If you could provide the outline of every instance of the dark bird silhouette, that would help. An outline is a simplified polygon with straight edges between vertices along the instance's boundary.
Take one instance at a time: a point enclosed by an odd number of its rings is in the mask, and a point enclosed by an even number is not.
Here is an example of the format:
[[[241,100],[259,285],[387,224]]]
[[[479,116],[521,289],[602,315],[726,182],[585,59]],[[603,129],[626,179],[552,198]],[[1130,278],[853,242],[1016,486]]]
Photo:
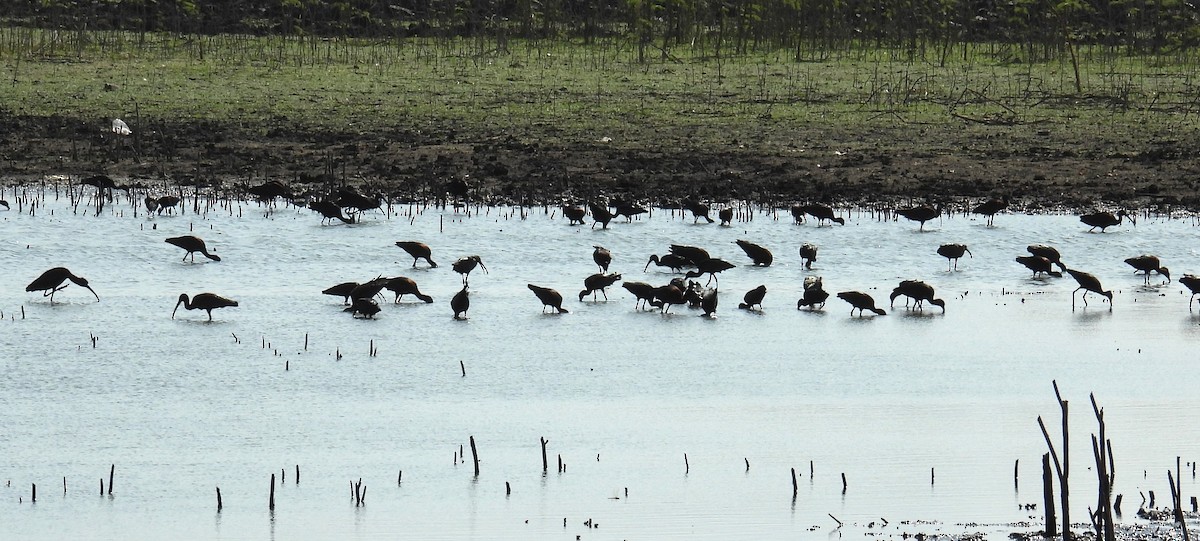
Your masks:
[[[1112,309],[1112,290],[1104,290],[1100,282],[1097,277],[1089,273],[1072,269],[1067,269],[1067,272],[1076,280],[1079,285],[1072,293],[1072,308],[1075,309],[1075,293],[1081,290],[1085,290],[1081,297],[1086,308],[1087,305],[1086,296],[1088,292],[1093,292],[1101,295],[1105,297],[1109,300],[1110,310]]]
[[[352,293],[360,284],[357,282],[344,282],[330,287],[322,291],[322,294],[334,296],[340,296],[344,297],[344,304],[349,304]]]
[[[911,280],[904,280],[893,290],[890,296],[891,306],[894,307],[894,302],[896,298],[902,295],[914,300],[913,310],[919,310],[923,309],[923,304],[927,301],[941,308],[943,314],[945,311],[945,302],[941,299],[935,298],[934,288],[923,281]]]
[[[607,229],[609,223],[614,217],[607,207],[599,205],[589,202],[588,206],[593,218],[592,230],[597,223],[601,224],[603,229]]]
[[[798,211],[802,217],[796,219],[797,222],[802,222],[805,214],[812,216],[818,219],[818,226],[822,225],[823,222],[827,221],[841,225],[845,223],[844,218],[835,216],[833,209],[829,206],[821,204],[810,204],[806,205],[798,205],[792,207],[792,214],[795,219]]]
[[[1129,265],[1135,268],[1135,273],[1140,272],[1145,272],[1145,283],[1149,285],[1149,276],[1151,272],[1156,272],[1165,277],[1168,284],[1170,281],[1170,274],[1168,269],[1161,265],[1158,257],[1151,255],[1140,255],[1140,256],[1128,258],[1123,261]]]
[[[761,304],[764,299],[767,292],[767,289],[765,285],[761,285],[749,291],[744,295],[743,302],[739,304],[738,309],[753,310],[756,305],[760,311],[763,308]]]
[[[952,270],[957,270],[957,260],[962,257],[964,253],[973,255],[965,244],[941,244],[937,250],[938,254],[948,259],[948,271],[951,271],[951,263],[953,263]]]
[[[1061,278],[1063,273],[1052,270],[1052,264],[1050,260],[1042,256],[1031,255],[1029,256],[1019,256],[1015,258],[1015,261],[1025,266],[1033,272],[1033,276],[1036,277],[1040,274],[1044,273],[1057,278]]]
[[[624,216],[627,218],[627,222],[632,222],[633,217],[647,212],[649,211],[640,205],[629,203],[620,203],[615,206],[616,210],[613,216]]]
[[[212,310],[225,307],[237,307],[239,302],[211,293],[200,293],[189,299],[188,294],[180,294],[176,305],[171,317],[174,318],[179,306],[182,304],[187,310],[202,309],[206,311],[208,315],[208,321],[212,321]]]
[[[1192,303],[1196,295],[1200,294],[1200,277],[1190,274],[1186,274],[1179,279],[1179,282],[1189,289],[1191,295],[1189,298],[1189,312],[1192,308]]]
[[[886,312],[882,309],[875,307],[875,303],[872,297],[868,294],[857,291],[845,291],[837,294],[838,298],[842,299],[852,305],[851,317],[855,309],[859,309],[859,315],[862,316],[864,310],[869,310],[879,315],[886,315]]]
[[[398,241],[394,244],[406,252],[414,258],[413,267],[414,269],[419,259],[425,259],[431,268],[438,268],[438,264],[431,259],[431,248],[425,243],[414,241]]]
[[[609,250],[596,244],[592,256],[594,261],[598,266],[602,272],[607,272],[608,268],[612,261],[612,255]]]
[[[655,287],[648,283],[637,281],[624,281],[621,286],[636,297],[635,309],[641,309],[646,304],[654,299]]]
[[[807,276],[804,282],[804,291],[802,297],[797,303],[797,310],[808,306],[810,309],[823,308],[830,294],[823,289],[822,277]]]
[[[719,273],[736,267],[735,265],[719,258],[712,258],[696,264],[696,270],[685,273],[686,278],[695,278],[707,274],[710,276],[708,283],[715,281],[719,284],[719,281],[716,276]]]
[[[999,199],[993,198],[978,205],[972,209],[972,213],[986,216],[986,227],[994,227],[994,218],[995,214],[1008,207],[1009,201],[1008,196],[1006,195]]]
[[[693,266],[690,260],[681,256],[674,254],[666,254],[660,258],[658,255],[651,255],[645,268],[644,273],[651,263],[661,267],[664,266],[668,267],[674,272],[680,272],[684,267]]]
[[[371,196],[367,196],[349,189],[343,189],[338,191],[338,197],[335,204],[343,208],[354,209],[360,212],[382,208],[385,203],[384,199],[381,195]]]
[[[53,297],[56,292],[68,286],[62,283],[68,280],[91,291],[99,302],[98,294],[90,287],[89,283],[86,279],[75,275],[67,269],[63,267],[56,267],[48,270],[43,273],[26,287],[26,292],[42,291],[44,296],[50,297],[50,303],[53,304]]]
[[[708,205],[699,202],[691,199],[685,199],[681,201],[681,207],[686,210],[692,213],[694,218],[694,223],[698,223],[699,219],[703,218],[709,223],[713,223],[714,221],[709,215],[710,209]]]
[[[410,278],[401,276],[389,279],[384,283],[384,288],[395,293],[394,303],[398,303],[403,295],[410,294],[416,297],[427,304],[435,302],[431,296],[424,294],[420,291],[416,282]]]
[[[793,217],[795,224],[800,224],[805,222],[805,215],[804,206],[799,204],[795,204],[790,207],[790,212]]]
[[[311,209],[319,213],[323,216],[322,223],[331,223],[332,219],[337,219],[347,224],[351,224],[355,223],[355,219],[353,215],[348,217],[343,214],[342,209],[336,202],[325,200],[311,202],[308,206]]]
[[[904,209],[900,209],[895,212],[900,215],[910,220],[920,222],[920,226],[919,230],[923,231],[924,224],[928,221],[936,218],[941,215],[943,207],[940,203],[936,208],[926,205],[922,205]]]
[[[1058,250],[1051,246],[1040,244],[1027,246],[1027,251],[1033,255],[1042,257],[1048,260],[1052,263],[1058,266],[1061,271],[1066,271],[1067,267],[1061,262],[1061,256]]]
[[[144,198],[144,203],[147,209],[148,213],[154,213],[158,208],[158,199],[152,196],[148,195]]]
[[[543,304],[543,313],[549,307],[556,309],[558,313],[570,313],[567,309],[562,308],[563,297],[560,293],[553,289],[539,286],[532,284],[528,284],[528,287]]]
[[[669,248],[671,253],[682,257],[688,260],[694,266],[711,258],[708,252],[701,248],[693,246],[672,244]]]
[[[1124,218],[1128,217],[1133,224],[1136,225],[1136,220],[1134,216],[1130,215],[1123,208],[1115,214],[1106,211],[1087,214],[1080,216],[1080,221],[1090,226],[1089,232],[1093,231],[1098,227],[1103,232],[1109,227],[1121,224]]]
[[[812,244],[806,243],[799,248],[799,254],[803,264],[804,264],[805,268],[811,270],[812,264],[817,259],[818,247]]]
[[[586,211],[582,206],[568,205],[562,206],[563,215],[569,219],[569,225],[582,225],[584,222],[584,218],[586,215]]]
[[[279,197],[291,197],[290,190],[283,183],[273,180],[248,188],[247,192],[255,196],[256,199],[266,202],[270,202]]]
[[[579,292],[579,300],[582,301],[589,293],[593,295],[593,300],[596,300],[596,292],[603,294],[606,301],[608,301],[605,289],[621,279],[621,274],[616,273],[610,274],[593,274],[585,278],[584,284],[585,288]]]
[[[485,273],[488,273],[486,267],[482,262],[480,256],[476,255],[462,257],[452,264],[452,269],[456,272],[462,275],[464,285],[468,284],[468,277],[477,265],[483,269]]]
[[[169,196],[165,196],[159,197],[157,201],[158,205],[157,212],[160,216],[165,211],[174,209],[181,201],[179,197],[167,195]]]
[[[718,304],[718,290],[715,288],[708,288],[701,294],[700,305],[704,317],[715,317]]]
[[[751,242],[744,240],[737,240],[735,242],[753,262],[757,266],[770,266],[773,261],[773,254],[766,248]]]
[[[102,175],[94,175],[80,180],[80,184],[93,186],[101,190],[111,190],[117,188],[114,181],[109,176],[101,174]]]
[[[659,308],[661,313],[668,313],[671,305],[684,304],[686,301],[684,291],[676,285],[666,285],[655,288],[654,300],[649,301],[652,307]]]
[[[390,279],[382,277],[377,278],[357,286],[350,291],[350,299],[371,299],[379,295]]]
[[[719,221],[720,221],[719,225],[727,226],[731,225],[734,214],[732,207],[725,207],[720,210],[718,214]]]
[[[453,296],[450,303],[451,307],[454,312],[454,319],[459,320],[463,320],[467,319],[466,313],[469,308],[470,304],[468,289],[467,285],[464,284],[463,288]]]
[[[0,199],[0,206],[3,206],[6,210],[10,209],[9,203],[6,200]]]
[[[379,306],[372,298],[356,298],[350,306],[342,311],[351,313],[353,318],[360,315],[364,318],[373,319],[375,315],[382,310]]]
[[[168,238],[164,241],[187,251],[182,260],[187,260],[189,255],[194,263],[194,254],[198,252],[205,256],[209,259],[215,261],[221,261],[220,257],[214,254],[210,254],[207,250],[205,242],[196,236],[187,235],[176,237]]]

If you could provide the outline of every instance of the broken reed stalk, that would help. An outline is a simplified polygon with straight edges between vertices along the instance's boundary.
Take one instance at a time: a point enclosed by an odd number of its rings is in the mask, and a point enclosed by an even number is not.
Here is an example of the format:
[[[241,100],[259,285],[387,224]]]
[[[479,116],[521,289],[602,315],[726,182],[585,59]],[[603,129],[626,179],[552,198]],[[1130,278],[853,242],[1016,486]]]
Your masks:
[[[480,472],[479,469],[479,462],[476,445],[473,436],[469,436],[469,441],[473,457],[474,469],[474,474],[477,478]]]
[[[1045,537],[1054,538],[1057,534],[1055,511],[1053,474],[1050,465],[1050,453],[1045,453],[1042,457],[1043,483],[1045,518]]]
[[[1038,422],[1053,459],[1060,486],[1060,502],[1062,510],[1062,535],[1070,536],[1069,502],[1069,490],[1068,486],[1069,470],[1069,440],[1068,417],[1069,406],[1068,401],[1062,399],[1056,381],[1052,380],[1053,387],[1060,406],[1062,417],[1062,450],[1060,462],[1060,455],[1055,449],[1041,416],[1038,417]]]
[[[510,483],[507,481],[505,482],[506,490],[506,496],[511,495],[511,487]]]
[[[274,472],[273,474],[272,472],[270,481],[269,504],[269,510],[272,511],[275,509],[275,482],[276,480]]]
[[[847,490],[847,483],[846,474],[842,471],[841,475],[843,487],[842,493],[845,494]]]
[[[298,463],[295,467],[295,484],[298,485],[300,481],[300,469]]]
[[[32,485],[31,492],[31,503],[36,503],[36,497],[37,495],[36,484],[34,483],[30,485]]]
[[[1102,537],[1106,541],[1115,541],[1115,531],[1111,501],[1112,484],[1115,480],[1114,466],[1111,454],[1111,442],[1106,437],[1106,426],[1103,409],[1098,407],[1093,392],[1089,396],[1099,428],[1099,435],[1092,434],[1092,446],[1098,480],[1098,498],[1096,516],[1097,539]]]
[[[687,454],[685,453],[684,452],[683,459],[684,457],[685,467],[685,475],[687,475],[690,471],[690,466],[688,460]]]
[[[1019,459],[1016,459],[1014,466],[1014,490],[1019,490]]]
[[[1173,514],[1176,521],[1180,526],[1183,536],[1184,541],[1190,541],[1189,533],[1186,524],[1185,518],[1183,514],[1181,503],[1181,486],[1177,486],[1172,472],[1168,469],[1168,479],[1173,499],[1176,504]]]
[[[548,441],[544,437],[540,437],[541,448],[542,454],[543,470],[543,474],[546,474],[548,471],[547,448]]]
[[[797,499],[798,491],[798,485],[796,471],[794,467],[791,470],[791,476],[793,492],[793,500]]]
[[[221,512],[223,508],[223,505],[221,493],[219,486],[216,487],[217,508],[217,512]]]

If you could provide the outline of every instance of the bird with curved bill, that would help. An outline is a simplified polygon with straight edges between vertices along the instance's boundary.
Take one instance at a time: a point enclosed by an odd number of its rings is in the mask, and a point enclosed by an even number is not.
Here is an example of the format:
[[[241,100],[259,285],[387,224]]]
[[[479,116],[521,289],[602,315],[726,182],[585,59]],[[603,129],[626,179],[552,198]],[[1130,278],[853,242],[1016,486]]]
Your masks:
[[[208,315],[208,321],[212,322],[212,310],[219,308],[238,306],[238,302],[234,300],[211,293],[200,293],[191,298],[186,294],[181,294],[178,298],[177,302],[170,318],[174,319],[177,311],[181,304],[186,310],[197,310],[201,309],[206,311]]]
[[[26,292],[42,291],[44,296],[50,297],[50,303],[54,304],[54,293],[68,286],[63,282],[69,281],[85,288],[92,292],[98,302],[99,300],[98,294],[91,288],[87,279],[75,275],[70,271],[63,267],[55,267],[46,271],[37,278],[26,287]]]

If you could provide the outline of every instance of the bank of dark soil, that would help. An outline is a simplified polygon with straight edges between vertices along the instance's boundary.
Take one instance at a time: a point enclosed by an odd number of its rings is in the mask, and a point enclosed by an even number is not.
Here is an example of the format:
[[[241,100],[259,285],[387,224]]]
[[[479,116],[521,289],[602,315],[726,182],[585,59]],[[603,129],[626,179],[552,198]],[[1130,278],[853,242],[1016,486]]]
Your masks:
[[[845,129],[834,126],[784,126],[766,122],[752,133],[672,128],[579,136],[549,126],[514,128],[498,126],[469,130],[454,124],[397,125],[384,131],[359,132],[342,128],[313,129],[281,122],[269,125],[145,119],[132,138],[105,133],[106,118],[19,117],[0,111],[0,174],[10,183],[51,176],[106,174],[121,182],[201,184],[232,188],[276,179],[293,185],[298,193],[348,181],[397,198],[438,197],[450,181],[466,178],[474,200],[534,204],[600,196],[669,204],[684,196],[716,202],[739,200],[777,204],[813,200],[864,204],[922,199],[968,204],[983,197],[1006,195],[1032,209],[1052,207],[1200,207],[1200,141],[1181,133],[1091,133],[1051,126],[986,126],[963,122],[916,126],[895,122],[865,129]]]

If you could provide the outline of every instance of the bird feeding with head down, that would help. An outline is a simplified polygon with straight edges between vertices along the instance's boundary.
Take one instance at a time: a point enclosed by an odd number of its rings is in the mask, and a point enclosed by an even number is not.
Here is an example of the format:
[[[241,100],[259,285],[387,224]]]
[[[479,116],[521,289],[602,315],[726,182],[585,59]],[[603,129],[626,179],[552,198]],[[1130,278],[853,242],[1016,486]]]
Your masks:
[[[209,259],[217,262],[222,261],[220,257],[209,252],[204,241],[198,237],[190,235],[174,237],[165,239],[165,242],[183,249],[186,251],[183,261],[186,261],[190,255],[192,262],[195,262],[195,253],[200,253]]]
[[[171,316],[173,320],[179,307],[182,304],[186,310],[196,310],[201,309],[206,311],[208,316],[208,321],[212,321],[212,310],[225,307],[234,307],[238,306],[238,302],[212,293],[200,293],[189,299],[188,294],[180,294]]]
[[[44,296],[50,297],[50,303],[54,304],[54,294],[58,291],[68,286],[62,284],[68,280],[91,291],[99,302],[98,294],[91,288],[87,279],[75,275],[67,269],[63,267],[56,267],[48,270],[43,273],[26,287],[26,292],[42,291]]]

